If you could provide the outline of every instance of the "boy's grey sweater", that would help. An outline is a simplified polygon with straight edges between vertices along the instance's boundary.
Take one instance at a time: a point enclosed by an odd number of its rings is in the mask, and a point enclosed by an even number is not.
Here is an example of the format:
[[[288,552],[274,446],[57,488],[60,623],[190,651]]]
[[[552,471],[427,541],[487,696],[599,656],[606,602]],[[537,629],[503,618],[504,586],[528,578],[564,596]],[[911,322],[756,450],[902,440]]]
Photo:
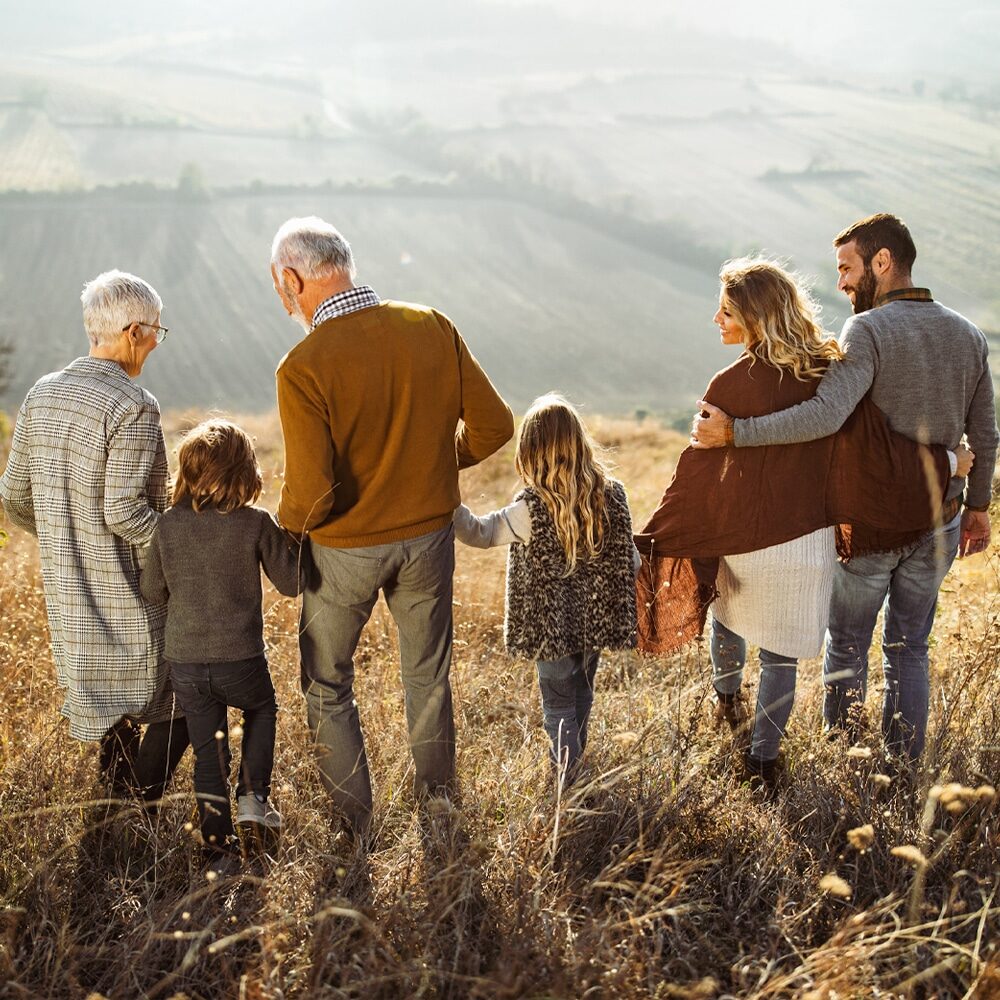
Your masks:
[[[196,513],[188,500],[168,509],[161,517],[154,532],[139,585],[144,598],[151,603],[167,604],[165,657],[171,661],[189,663],[245,660],[264,653],[261,567],[281,594],[294,597],[306,586],[306,575],[299,553],[266,509],[246,507],[224,514],[209,508]]]
[[[831,365],[814,398],[777,413],[734,421],[734,441],[737,447],[783,444],[813,440],[836,432],[870,388],[872,401],[885,413],[893,429],[911,439],[955,449],[964,432],[976,457],[965,499],[971,506],[982,507],[989,503],[998,442],[993,389],[986,338],[974,325],[959,314],[933,301],[897,300],[849,318],[839,340],[846,353],[845,360]],[[947,498],[959,495],[966,483],[957,476],[950,483]]]

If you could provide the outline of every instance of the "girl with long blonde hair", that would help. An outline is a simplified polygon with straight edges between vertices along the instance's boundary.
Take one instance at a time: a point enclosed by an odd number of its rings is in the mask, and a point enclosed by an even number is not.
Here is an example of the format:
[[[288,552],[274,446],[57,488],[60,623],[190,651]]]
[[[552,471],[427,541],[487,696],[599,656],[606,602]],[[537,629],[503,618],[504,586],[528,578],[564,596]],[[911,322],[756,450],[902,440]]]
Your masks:
[[[625,488],[609,475],[579,414],[562,396],[552,393],[536,399],[519,428],[514,463],[523,485],[511,505],[478,518],[463,504],[455,513],[456,536],[476,548],[509,544],[504,635],[509,654],[535,660],[546,730],[551,742],[551,759],[560,778],[572,780],[585,747],[600,649],[621,649],[635,646],[636,618],[634,575],[638,564]]]

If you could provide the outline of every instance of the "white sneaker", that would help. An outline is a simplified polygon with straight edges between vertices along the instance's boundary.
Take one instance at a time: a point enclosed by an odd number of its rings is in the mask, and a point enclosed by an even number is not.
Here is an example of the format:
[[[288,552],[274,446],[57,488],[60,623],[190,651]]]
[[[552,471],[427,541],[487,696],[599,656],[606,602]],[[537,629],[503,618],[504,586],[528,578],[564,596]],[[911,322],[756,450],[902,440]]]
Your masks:
[[[267,798],[263,801],[254,794],[238,796],[237,806],[236,827],[248,855],[273,852],[279,840],[282,822],[280,814]]]

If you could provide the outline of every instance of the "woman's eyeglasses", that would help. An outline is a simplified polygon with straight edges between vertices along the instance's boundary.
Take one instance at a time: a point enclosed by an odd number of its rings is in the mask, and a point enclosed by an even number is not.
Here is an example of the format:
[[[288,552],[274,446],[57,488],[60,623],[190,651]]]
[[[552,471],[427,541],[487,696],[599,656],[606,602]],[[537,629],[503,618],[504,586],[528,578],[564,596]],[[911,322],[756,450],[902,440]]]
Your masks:
[[[145,326],[154,329],[156,342],[158,344],[162,343],[166,336],[169,328],[164,327],[157,324],[141,322],[137,322],[128,324],[122,328],[122,332],[127,331],[131,325]]]

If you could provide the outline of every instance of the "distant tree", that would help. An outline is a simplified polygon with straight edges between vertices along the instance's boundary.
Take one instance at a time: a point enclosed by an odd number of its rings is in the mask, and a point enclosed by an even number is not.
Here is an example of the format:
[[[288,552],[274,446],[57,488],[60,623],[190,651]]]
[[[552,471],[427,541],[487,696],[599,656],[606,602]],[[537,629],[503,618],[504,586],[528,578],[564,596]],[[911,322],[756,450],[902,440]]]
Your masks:
[[[14,351],[13,343],[3,338],[0,342],[0,397],[4,394],[11,385],[13,377],[13,369],[12,358]]]
[[[203,172],[198,164],[191,162],[187,162],[182,167],[178,178],[177,187],[178,195],[186,200],[198,201],[206,199],[209,194],[209,189],[206,183]]]
[[[912,91],[915,96],[919,98],[924,97],[926,86],[924,79],[914,79],[912,82]]]
[[[694,414],[694,407],[689,411],[681,414],[677,414],[667,419],[668,426],[673,430],[683,434],[690,433]]]

